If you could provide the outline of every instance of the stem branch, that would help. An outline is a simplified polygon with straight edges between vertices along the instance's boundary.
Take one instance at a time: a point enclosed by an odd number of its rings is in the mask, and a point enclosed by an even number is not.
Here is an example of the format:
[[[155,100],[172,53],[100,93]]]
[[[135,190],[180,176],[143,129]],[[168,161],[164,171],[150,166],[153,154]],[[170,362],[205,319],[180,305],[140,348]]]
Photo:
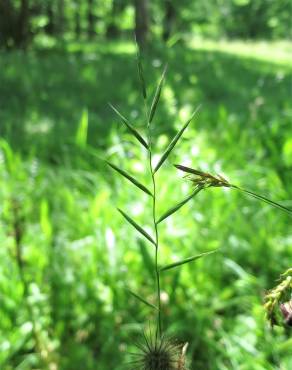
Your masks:
[[[161,297],[160,278],[160,274],[158,266],[158,259],[159,241],[159,237],[158,226],[156,220],[156,188],[155,175],[152,163],[152,139],[151,132],[150,123],[147,116],[147,108],[145,103],[146,116],[148,122],[147,126],[148,132],[148,154],[149,166],[152,182],[152,195],[153,193],[152,202],[152,212],[153,224],[155,235],[155,273],[156,279],[157,301],[158,312],[157,315],[157,324],[156,337],[161,337],[162,333],[161,305]]]

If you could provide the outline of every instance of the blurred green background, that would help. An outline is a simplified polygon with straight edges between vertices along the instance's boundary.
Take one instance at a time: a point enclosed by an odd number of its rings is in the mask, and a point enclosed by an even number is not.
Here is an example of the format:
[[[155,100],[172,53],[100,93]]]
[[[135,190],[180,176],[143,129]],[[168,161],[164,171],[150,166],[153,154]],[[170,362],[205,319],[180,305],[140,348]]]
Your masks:
[[[149,180],[145,153],[107,105],[111,102],[143,133],[145,125],[135,54],[134,32],[141,47],[149,96],[153,94],[164,64],[168,62],[168,71],[159,107],[153,125],[156,159],[196,106],[203,104],[200,113],[157,176],[159,197],[158,212],[162,213],[190,192],[190,185],[171,164],[182,163],[226,176],[230,181],[292,207],[291,171],[292,167],[292,83],[291,2],[287,0],[164,0],[0,0],[0,7],[0,299],[0,370],[48,369],[53,370],[119,370],[127,368],[130,353],[142,327],[152,320],[152,313],[124,290],[129,287],[153,303],[155,297],[151,247],[118,214],[116,206],[120,207],[146,227],[151,225],[149,198],[106,167],[103,159],[108,159],[130,172],[146,184]],[[188,355],[191,369],[292,370],[292,340],[285,328],[270,328],[264,317],[263,302],[265,291],[275,285],[280,274],[292,264],[291,219],[280,211],[231,191],[218,188],[203,192],[161,225],[161,263],[167,263],[219,247],[221,252],[164,274],[162,280],[164,324],[167,332],[181,342],[189,341]]]

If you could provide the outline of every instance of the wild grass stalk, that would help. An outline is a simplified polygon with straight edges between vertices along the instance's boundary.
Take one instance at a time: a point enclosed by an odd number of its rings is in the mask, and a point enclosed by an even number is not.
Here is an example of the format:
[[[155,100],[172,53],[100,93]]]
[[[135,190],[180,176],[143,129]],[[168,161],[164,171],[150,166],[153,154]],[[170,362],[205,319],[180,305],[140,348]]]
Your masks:
[[[121,214],[136,230],[142,236],[155,247],[153,264],[154,268],[156,300],[156,304],[152,304],[135,292],[128,290],[132,295],[141,302],[156,311],[155,335],[143,333],[143,343],[137,344],[140,351],[132,362],[136,369],[154,370],[186,370],[185,356],[187,346],[180,346],[166,336],[166,331],[163,327],[163,314],[161,304],[161,274],[171,269],[176,268],[216,252],[216,250],[209,251],[161,266],[159,261],[160,251],[160,238],[159,229],[160,223],[169,217],[202,191],[211,187],[224,187],[239,191],[249,196],[285,211],[291,215],[292,211],[286,207],[267,198],[233,184],[220,175],[215,175],[181,165],[174,165],[180,170],[186,173],[186,177],[192,182],[194,189],[185,199],[171,207],[162,215],[157,214],[158,193],[156,177],[161,167],[165,162],[196,115],[200,107],[198,107],[170,142],[155,166],[153,162],[153,156],[154,138],[152,132],[156,114],[166,74],[165,66],[150,105],[143,70],[141,57],[138,49],[137,56],[137,64],[141,90],[144,101],[147,139],[138,132],[134,126],[117,108],[110,104],[111,107],[132,134],[147,151],[149,174],[151,181],[151,188],[149,189],[132,175],[114,164],[107,162],[111,168],[121,175],[150,197],[152,236],[124,210],[118,209]]]
[[[159,217],[157,213],[157,201],[158,203],[156,177],[160,168],[169,156],[182,135],[197,113],[199,108],[194,111],[190,118],[183,126],[175,136],[168,146],[155,166],[153,162],[153,125],[156,112],[158,107],[166,73],[167,67],[164,68],[152,100],[150,105],[148,102],[148,97],[140,54],[138,50],[137,57],[138,72],[142,94],[144,101],[146,128],[146,139],[142,136],[126,118],[112,104],[111,107],[132,134],[147,151],[147,163],[151,185],[151,190],[124,170],[109,162],[109,166],[145,193],[151,198],[150,203],[152,219],[151,218],[153,236],[149,235],[128,213],[120,209],[118,209],[125,219],[144,237],[155,246],[153,267],[154,266],[156,301],[156,305],[152,304],[135,292],[129,291],[133,296],[148,306],[157,311],[154,338],[152,338],[152,334],[148,337],[144,335],[144,345],[140,345],[141,353],[139,359],[135,363],[144,369],[182,370],[186,368],[184,357],[185,358],[186,346],[179,346],[167,338],[163,326],[163,322],[161,302],[161,273],[168,270],[202,257],[213,252],[204,253],[173,263],[161,267],[159,261],[160,243],[159,224],[165,219],[181,208],[184,204],[198,193],[198,191],[192,192],[188,198],[175,206]]]

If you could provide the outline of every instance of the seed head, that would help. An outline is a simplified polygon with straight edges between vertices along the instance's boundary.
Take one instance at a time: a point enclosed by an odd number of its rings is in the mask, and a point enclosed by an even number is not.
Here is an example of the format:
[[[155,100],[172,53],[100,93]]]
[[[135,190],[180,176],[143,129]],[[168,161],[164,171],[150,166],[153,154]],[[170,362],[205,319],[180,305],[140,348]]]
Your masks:
[[[142,339],[136,344],[138,349],[137,353],[132,354],[133,358],[130,369],[133,370],[187,370],[185,358],[186,346],[181,346],[171,339],[164,336],[160,338],[158,336],[151,333],[147,335],[144,331]]]
[[[291,326],[292,324],[292,302],[291,298],[292,288],[292,267],[282,275],[280,279],[280,283],[266,294],[265,299],[265,307],[267,319],[270,321],[271,326],[280,325],[279,317],[282,316],[282,320],[286,325]]]
[[[181,165],[175,165],[176,168],[188,174],[185,176],[191,181],[193,182],[194,186],[202,188],[213,187],[235,187],[229,183],[223,176],[219,175],[214,176],[214,175],[195,169],[191,168]]]
[[[280,309],[283,316],[286,324],[291,327],[292,327],[292,298],[290,301],[280,304]]]

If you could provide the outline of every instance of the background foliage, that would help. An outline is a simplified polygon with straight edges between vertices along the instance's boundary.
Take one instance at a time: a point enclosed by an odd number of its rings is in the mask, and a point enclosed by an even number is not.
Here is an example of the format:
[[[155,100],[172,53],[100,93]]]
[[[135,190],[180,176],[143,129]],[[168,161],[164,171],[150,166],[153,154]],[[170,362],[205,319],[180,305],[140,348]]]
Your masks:
[[[94,0],[3,0],[0,4],[0,44],[5,47],[26,47],[33,42],[37,45],[49,47],[55,45],[57,36],[59,42],[67,40],[91,39],[95,37],[108,39],[126,37],[132,34],[134,22],[138,39],[148,38],[157,39],[162,38],[166,40],[172,37],[187,33],[218,39],[222,37],[234,38],[271,39],[288,39],[291,35],[291,4],[289,0],[276,1],[272,0],[199,0],[195,1],[185,0],[139,0],[106,0],[102,1]]]
[[[152,252],[115,210],[115,205],[125,209],[143,225],[150,224],[147,198],[110,171],[102,159],[107,159],[128,170],[147,184],[146,170],[141,165],[145,159],[136,143],[107,105],[110,100],[143,133],[143,102],[139,90],[133,35],[134,28],[143,49],[145,73],[150,92],[154,92],[163,64],[168,61],[168,74],[154,123],[157,159],[180,126],[199,103],[203,104],[200,114],[159,175],[159,212],[162,213],[189,193],[190,185],[182,180],[172,164],[181,163],[224,175],[232,182],[254,190],[291,208],[292,127],[291,94],[291,43],[288,39],[291,19],[291,4],[287,1],[236,0],[220,1],[80,1],[2,0],[0,4],[0,196],[0,300],[0,368],[5,370],[48,369],[102,369],[122,369],[142,324],[149,319],[149,310],[126,293],[127,286],[153,301]],[[188,352],[192,369],[288,369],[292,368],[290,332],[280,327],[271,331],[265,320],[262,305],[264,292],[273,286],[280,273],[291,266],[292,253],[290,219],[286,214],[227,190],[213,189],[201,194],[165,222],[161,229],[162,262],[166,263],[219,247],[221,252],[164,275],[162,282],[165,327],[180,340],[190,342]]]

